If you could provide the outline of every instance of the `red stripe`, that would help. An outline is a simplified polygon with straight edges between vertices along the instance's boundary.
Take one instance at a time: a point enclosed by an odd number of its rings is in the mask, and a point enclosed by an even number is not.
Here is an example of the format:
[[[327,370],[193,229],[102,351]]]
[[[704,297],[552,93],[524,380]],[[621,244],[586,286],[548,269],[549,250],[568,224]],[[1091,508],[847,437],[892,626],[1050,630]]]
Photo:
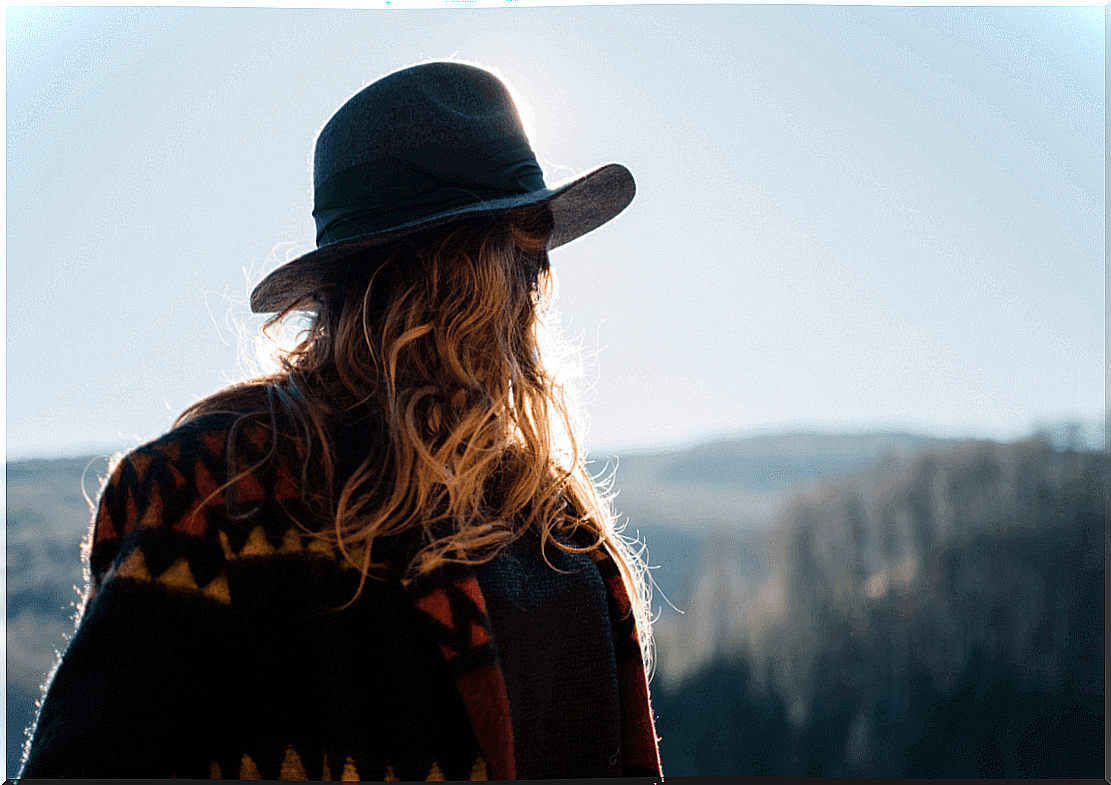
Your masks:
[[[476,577],[471,575],[455,581],[455,585],[473,602],[482,614],[487,614],[486,604]]]
[[[97,514],[95,528],[96,535],[95,538],[97,543],[104,541],[118,539],[119,536],[114,523],[111,519],[107,506],[102,502]]]
[[[638,658],[623,661],[619,666],[622,709],[622,730],[625,767],[641,771],[652,770],[662,774],[651,709],[646,675],[642,664]]]
[[[477,739],[489,766],[489,777],[494,780],[508,780],[516,778],[513,738],[507,694],[503,676],[499,667],[491,664],[457,677],[457,686],[466,706]]]
[[[653,719],[647,677],[640,654],[639,641],[635,621],[631,615],[631,605],[627,589],[615,564],[610,558],[598,565],[621,619],[615,626],[615,634],[622,627],[628,627],[632,637],[638,644],[631,655],[618,662],[622,724],[623,763],[626,776],[639,775],[646,771],[653,771],[658,776],[663,777]]]

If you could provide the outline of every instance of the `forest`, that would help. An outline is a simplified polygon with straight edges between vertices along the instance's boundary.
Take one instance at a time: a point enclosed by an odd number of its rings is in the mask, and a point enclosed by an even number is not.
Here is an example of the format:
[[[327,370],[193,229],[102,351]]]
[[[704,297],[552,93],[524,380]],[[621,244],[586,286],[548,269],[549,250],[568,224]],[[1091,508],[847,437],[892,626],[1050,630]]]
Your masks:
[[[942,778],[989,777],[1083,778],[1104,776],[1104,544],[1108,479],[1107,454],[1056,449],[1041,439],[1014,444],[966,443],[859,477],[822,483],[796,495],[769,531],[769,573],[747,589],[739,573],[730,571],[726,536],[709,548],[685,618],[658,628],[660,668],[679,675],[652,684],[665,774]],[[697,640],[701,655],[683,664],[669,661],[694,654],[677,643]]]

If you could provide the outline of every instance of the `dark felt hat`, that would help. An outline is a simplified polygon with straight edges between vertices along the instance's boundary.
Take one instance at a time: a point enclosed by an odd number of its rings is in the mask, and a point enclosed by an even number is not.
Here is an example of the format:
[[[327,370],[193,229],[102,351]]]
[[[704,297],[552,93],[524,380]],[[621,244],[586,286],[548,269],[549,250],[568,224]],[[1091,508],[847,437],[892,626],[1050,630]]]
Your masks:
[[[253,312],[276,312],[342,275],[345,266],[359,263],[365,249],[454,220],[509,211],[543,203],[551,208],[554,226],[548,249],[563,245],[609,221],[630,203],[636,191],[633,177],[625,166],[612,162],[549,189],[530,146],[510,92],[496,76],[481,68],[456,62],[435,62],[410,67],[387,75],[358,92],[337,111],[320,132],[314,152],[314,215],[317,231],[317,249],[283,265],[265,278],[250,295]]]

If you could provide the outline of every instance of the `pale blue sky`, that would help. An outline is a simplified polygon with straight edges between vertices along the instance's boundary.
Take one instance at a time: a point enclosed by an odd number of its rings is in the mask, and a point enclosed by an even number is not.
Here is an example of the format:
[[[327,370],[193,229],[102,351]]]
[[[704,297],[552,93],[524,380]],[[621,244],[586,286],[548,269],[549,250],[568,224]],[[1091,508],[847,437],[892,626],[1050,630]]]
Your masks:
[[[1040,420],[1102,414],[1105,390],[1104,7],[616,6],[345,10],[182,8],[8,8],[6,23],[6,429],[8,458],[119,449],[156,437],[186,405],[245,374],[240,334],[261,324],[245,304],[249,288],[288,254],[312,249],[310,153],[316,132],[343,100],[384,73],[427,58],[460,58],[498,69],[528,107],[536,151],[550,183],[613,159],[627,164],[638,180],[638,198],[615,222],[554,253],[564,324],[592,351],[586,400],[593,451],[666,446],[771,427],[900,427],[934,433],[1015,437]]]

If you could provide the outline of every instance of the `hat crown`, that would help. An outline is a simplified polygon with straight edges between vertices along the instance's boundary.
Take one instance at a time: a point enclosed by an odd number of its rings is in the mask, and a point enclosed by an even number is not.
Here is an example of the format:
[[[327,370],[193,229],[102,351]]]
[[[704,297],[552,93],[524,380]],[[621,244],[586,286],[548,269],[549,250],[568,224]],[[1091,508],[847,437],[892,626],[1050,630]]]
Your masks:
[[[507,87],[490,71],[462,63],[432,62],[396,71],[368,85],[349,99],[323,127],[316,142],[313,174],[314,188],[347,169],[371,161],[430,149],[445,150],[483,147],[499,140],[508,140],[528,146],[528,141],[515,104]]]
[[[317,137],[314,164],[314,209],[318,246],[405,226],[459,209],[545,190],[544,178],[527,138],[508,87],[486,70],[460,63],[442,62],[414,66],[390,74],[358,92],[335,113]]]

